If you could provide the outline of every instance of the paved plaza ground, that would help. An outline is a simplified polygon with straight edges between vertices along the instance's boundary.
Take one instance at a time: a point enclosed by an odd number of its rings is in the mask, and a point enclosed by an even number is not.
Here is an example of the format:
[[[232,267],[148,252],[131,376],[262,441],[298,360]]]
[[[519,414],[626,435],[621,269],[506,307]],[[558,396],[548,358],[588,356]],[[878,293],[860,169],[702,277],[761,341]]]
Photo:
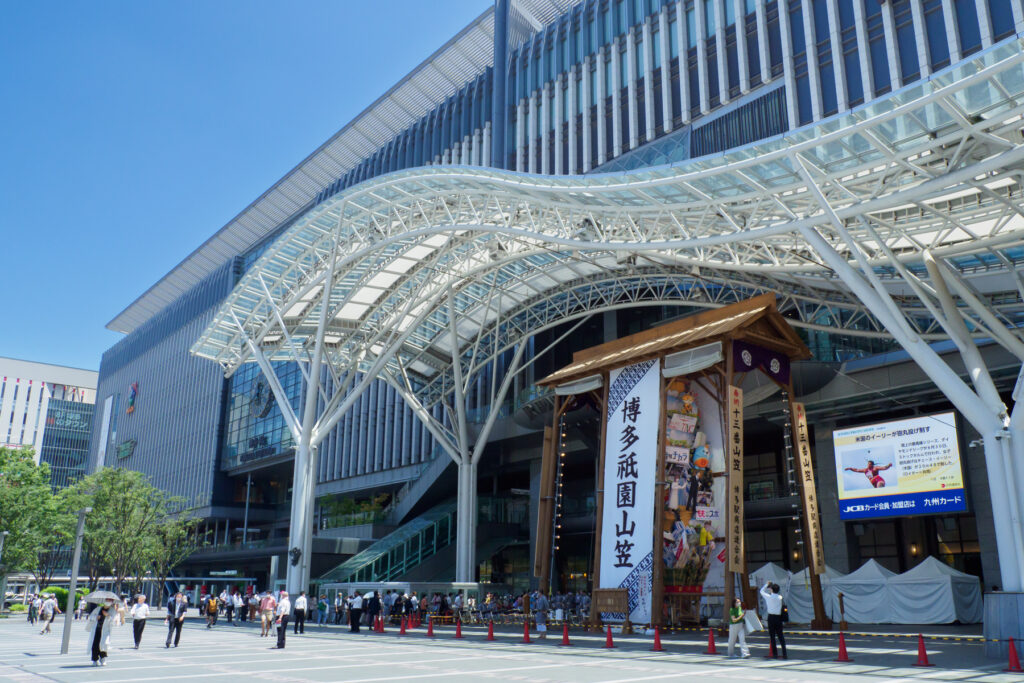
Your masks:
[[[753,658],[744,660],[705,655],[707,633],[691,632],[663,638],[665,653],[650,653],[651,637],[640,635],[615,637],[615,650],[604,650],[604,636],[573,631],[571,648],[560,647],[553,632],[546,642],[522,643],[522,628],[498,628],[495,642],[486,642],[484,628],[465,627],[463,640],[454,640],[451,626],[436,629],[434,639],[427,639],[424,627],[401,637],[394,628],[385,634],[351,634],[340,627],[307,627],[305,635],[288,635],[286,650],[273,650],[274,640],[260,637],[256,628],[248,625],[232,627],[222,620],[210,631],[193,615],[183,630],[180,648],[164,649],[166,630],[161,617],[149,620],[140,650],[133,650],[131,624],[114,629],[107,667],[93,667],[86,654],[86,633],[83,622],[75,622],[70,655],[60,656],[60,629],[44,637],[21,617],[0,620],[0,681],[54,681],[190,681],[247,680],[292,682],[315,681],[476,681],[489,680],[538,682],[575,681],[598,683],[669,680],[681,676],[695,676],[720,682],[741,681],[776,683],[830,681],[884,683],[930,680],[990,683],[1024,681],[1024,676],[1001,673],[1006,663],[984,659],[980,640],[928,639],[928,650],[934,669],[913,668],[917,653],[917,639],[897,636],[850,636],[848,644],[853,663],[835,664],[836,638],[792,634],[788,639],[790,660],[767,660],[764,634],[752,637]]]

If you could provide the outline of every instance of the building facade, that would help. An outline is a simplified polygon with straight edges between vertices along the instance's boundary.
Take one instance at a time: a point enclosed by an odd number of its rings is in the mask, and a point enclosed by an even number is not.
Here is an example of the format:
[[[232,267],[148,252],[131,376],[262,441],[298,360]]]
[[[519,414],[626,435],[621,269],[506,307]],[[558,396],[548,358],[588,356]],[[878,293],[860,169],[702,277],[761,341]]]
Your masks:
[[[273,239],[316,205],[368,179],[398,170],[428,165],[484,166],[555,176],[631,170],[712,156],[856,110],[926,79],[949,80],[963,60],[1021,36],[1024,18],[1020,0],[798,0],[765,2],[761,0],[496,0],[495,4],[387,92],[108,324],[127,336],[102,356],[91,450],[93,466],[124,466],[147,473],[158,486],[189,499],[211,528],[218,546],[192,558],[197,570],[217,570],[229,562],[248,576],[279,580],[266,555],[285,559],[294,442],[263,368],[252,362],[225,380],[217,365],[187,354],[238,279],[252,268]],[[390,384],[377,381],[346,414],[320,448],[317,476],[317,551],[322,571],[398,529],[425,518],[438,531],[448,518],[441,507],[453,494],[455,473],[430,432]],[[566,338],[558,328],[525,340],[530,369],[515,383],[487,446],[478,476],[482,519],[494,524],[494,542],[478,546],[479,576],[518,586],[528,584],[540,457],[543,399],[531,383],[568,360],[575,350],[653,326],[682,312],[677,305],[609,311]],[[823,525],[830,531],[829,562],[841,570],[871,555],[903,570],[928,551],[999,584],[998,565],[982,550],[993,517],[976,459],[968,456],[974,499],[970,513],[940,519],[848,524],[823,505]],[[912,363],[882,360],[892,384],[878,390],[882,406],[866,401],[840,419],[826,417],[832,405],[858,393],[844,378],[872,372],[871,360],[895,346],[883,340],[807,328],[800,332],[827,372],[803,388],[815,426],[819,479],[827,487],[829,434],[854,416],[868,423],[898,407],[910,414],[941,408],[942,399],[909,390],[918,385]],[[777,419],[767,415],[749,428],[764,433],[764,453],[749,454],[749,497],[766,496],[763,516],[749,520],[748,562],[776,561],[799,569],[802,561],[789,524],[775,512],[790,499],[778,477],[785,431]],[[559,561],[563,585],[585,584],[593,524],[591,442],[582,426],[571,444],[567,486],[578,491],[568,526],[575,531]],[[273,370],[295,413],[301,413],[306,381],[302,364],[280,363]],[[467,389],[467,410],[485,416],[487,390],[511,360],[511,351],[492,373]],[[381,272],[343,314],[355,320],[373,301],[374,286],[385,288],[403,273]],[[444,576],[445,546],[434,540],[435,565],[400,566],[399,575]],[[319,401],[326,403],[345,388],[346,377],[329,377]],[[282,317],[301,315],[309,303],[300,301]],[[1009,394],[1013,378],[1007,373],[999,388]]]
[[[4,438],[3,446],[15,448],[29,446],[35,450],[37,462],[49,463],[51,470],[51,480],[55,488],[67,486],[84,474],[87,468],[98,372],[8,358],[0,358],[0,434]]]

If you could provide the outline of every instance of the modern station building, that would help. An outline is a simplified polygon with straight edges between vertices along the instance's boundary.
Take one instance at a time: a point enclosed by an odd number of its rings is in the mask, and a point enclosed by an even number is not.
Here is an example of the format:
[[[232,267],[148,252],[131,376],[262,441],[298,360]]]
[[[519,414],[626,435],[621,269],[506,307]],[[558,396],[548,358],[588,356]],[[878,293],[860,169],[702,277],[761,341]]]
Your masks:
[[[50,464],[52,485],[56,488],[67,486],[84,474],[87,468],[98,373],[94,371],[0,357],[0,438],[4,439],[0,446],[12,448],[33,447],[38,461]]]
[[[298,423],[312,399],[327,415],[350,395],[352,404],[318,436],[309,526],[312,580],[455,580],[457,563],[468,563],[475,579],[522,589],[532,584],[543,428],[551,420],[552,396],[534,383],[571,361],[573,353],[708,308],[770,291],[814,356],[794,366],[794,390],[810,418],[827,563],[846,572],[872,557],[893,571],[908,570],[929,555],[983,579],[984,586],[1003,585],[984,436],[958,414],[957,435],[966,492],[965,510],[841,519],[832,435],[838,429],[956,410],[929,372],[888,333],[880,307],[841,299],[835,263],[823,263],[817,248],[734,247],[727,234],[751,230],[791,198],[814,197],[803,188],[775,191],[777,180],[800,176],[776,158],[788,144],[810,159],[816,136],[824,136],[818,163],[801,177],[853,169],[840,180],[864,192],[873,220],[894,230],[932,220],[927,236],[888,242],[894,265],[868,255],[873,274],[916,328],[912,331],[961,378],[969,373],[949,335],[928,319],[940,304],[922,304],[902,276],[929,277],[925,265],[899,251],[931,246],[1006,329],[1024,323],[1020,221],[1021,178],[1011,173],[986,186],[979,178],[994,155],[1021,145],[1018,104],[1024,12],[1020,0],[498,0],[351,121],[111,320],[107,327],[126,336],[102,356],[91,450],[93,466],[122,466],[145,472],[160,487],[189,499],[210,529],[215,544],[193,556],[183,571],[193,576],[230,571],[271,583],[284,581],[293,508]],[[767,392],[748,408],[745,492],[748,565],[774,562],[796,571],[805,566],[785,461],[790,434],[780,395]],[[456,254],[468,231],[460,226],[363,269],[350,259],[327,276],[352,283],[320,328],[318,345],[352,365],[312,362],[320,305],[312,282],[325,257],[305,237],[358,209],[384,245],[399,223],[411,230],[428,217],[457,226],[456,213],[494,209],[501,238]],[[437,324],[406,362],[373,364],[387,342],[367,340],[356,357],[347,345],[422,268],[471,274],[482,262],[502,263],[529,242],[533,251],[499,277],[482,276],[449,304],[479,324]],[[584,410],[569,416],[561,542],[555,556],[558,587],[585,589],[593,569],[596,414]],[[969,328],[998,395],[1008,407],[1022,361],[978,325]],[[472,461],[476,541],[457,559],[459,467],[450,453],[459,440]],[[592,245],[603,240],[647,241],[663,253],[611,248],[599,259],[588,257],[572,240]],[[926,183],[941,172],[969,174],[975,188],[939,196]],[[440,298],[393,319],[415,321],[412,345],[446,303]],[[571,210],[573,224],[541,250],[526,231],[545,220],[553,228]],[[289,253],[300,271],[286,297],[279,260]],[[919,184],[923,194],[884,204],[886,191]],[[708,239],[680,258],[669,241]],[[239,318],[245,307],[264,311],[263,327]],[[862,228],[839,207],[839,227]],[[501,181],[505,198],[498,203],[489,187]],[[732,196],[748,202],[743,212],[729,209]],[[986,127],[997,109],[1003,129]],[[452,364],[450,333],[462,360]],[[260,308],[265,298],[289,304]],[[466,446],[483,433],[481,449]]]

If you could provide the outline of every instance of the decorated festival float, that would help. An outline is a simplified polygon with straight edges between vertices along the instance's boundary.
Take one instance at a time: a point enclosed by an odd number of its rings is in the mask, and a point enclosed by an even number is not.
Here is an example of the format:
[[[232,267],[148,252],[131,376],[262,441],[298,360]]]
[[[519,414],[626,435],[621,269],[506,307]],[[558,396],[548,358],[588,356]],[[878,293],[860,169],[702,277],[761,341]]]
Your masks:
[[[559,435],[565,436],[565,416],[585,404],[595,406],[601,416],[597,460],[592,622],[632,625],[686,626],[700,623],[702,616],[717,616],[736,594],[749,606],[756,604],[745,561],[744,540],[743,423],[744,387],[757,372],[770,380],[751,391],[753,401],[779,391],[792,419],[793,434],[788,446],[793,480],[801,499],[800,523],[809,569],[815,627],[829,629],[819,577],[825,570],[813,470],[803,405],[793,402],[790,362],[811,357],[809,350],[776,309],[774,295],[766,294],[717,309],[706,311],[575,353],[572,362],[537,383],[555,392],[553,421],[545,431],[534,572],[544,591],[551,585],[552,564],[558,545],[557,505],[561,494]]]

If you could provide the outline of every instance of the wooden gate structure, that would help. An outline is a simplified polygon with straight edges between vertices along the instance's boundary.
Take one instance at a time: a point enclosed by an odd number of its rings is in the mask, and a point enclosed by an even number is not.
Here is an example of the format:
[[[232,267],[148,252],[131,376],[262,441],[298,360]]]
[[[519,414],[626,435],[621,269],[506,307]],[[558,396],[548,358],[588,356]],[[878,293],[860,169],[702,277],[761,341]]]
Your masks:
[[[698,620],[702,597],[730,605],[737,585],[748,586],[744,546],[743,479],[743,381],[758,371],[785,393],[792,425],[794,487],[799,490],[804,559],[810,568],[815,628],[830,628],[822,598],[820,576],[825,568],[815,484],[803,405],[793,402],[790,362],[812,357],[810,351],[776,308],[774,295],[765,294],[731,305],[699,313],[575,353],[571,363],[537,382],[555,392],[553,422],[545,432],[534,573],[545,591],[549,588],[556,544],[555,502],[559,493],[560,423],[568,408],[581,398],[594,402],[601,411],[600,451],[597,460],[595,539],[592,577],[594,589],[625,589],[630,598],[626,613],[604,613],[606,620],[626,619],[638,624],[679,625]],[[704,582],[710,571],[723,571],[722,591],[704,591]],[[601,610],[591,610],[594,623],[602,621]],[[636,421],[645,409],[647,422]],[[657,423],[649,421],[656,407]],[[650,537],[636,529],[650,529]]]

